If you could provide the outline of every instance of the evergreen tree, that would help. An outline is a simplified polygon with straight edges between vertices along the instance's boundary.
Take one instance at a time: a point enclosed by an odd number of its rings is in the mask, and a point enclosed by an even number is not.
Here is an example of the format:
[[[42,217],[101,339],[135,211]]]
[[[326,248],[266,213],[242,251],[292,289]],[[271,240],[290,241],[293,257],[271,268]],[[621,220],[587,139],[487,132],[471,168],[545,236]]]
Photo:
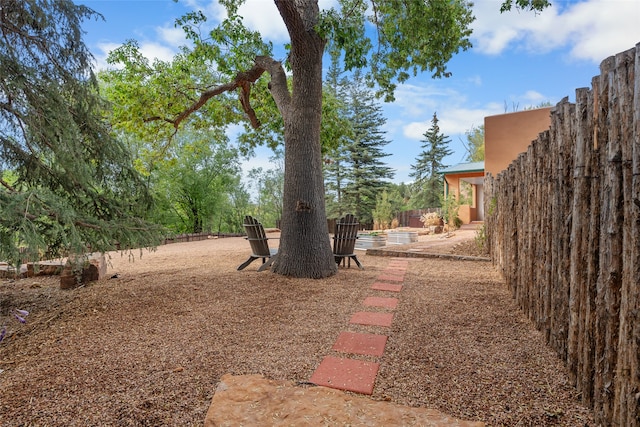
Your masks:
[[[159,229],[140,220],[150,205],[150,198],[143,181],[135,170],[127,148],[112,135],[104,118],[104,111],[97,84],[90,67],[91,56],[82,40],[81,20],[102,17],[90,9],[67,0],[50,1],[38,0],[20,1],[0,0],[0,73],[3,82],[0,95],[0,259],[17,262],[21,256],[36,261],[41,256],[54,256],[84,253],[88,247],[99,252],[114,249],[117,243],[121,248],[153,245],[159,237]]]
[[[399,184],[392,183],[388,185],[387,191],[389,196],[389,200],[392,205],[392,210],[394,215],[401,211],[405,211],[411,209],[410,203],[411,197],[411,187],[403,182]]]
[[[352,123],[348,118],[347,107],[342,100],[346,98],[345,87],[345,79],[341,77],[342,72],[339,61],[339,57],[336,51],[331,51],[331,63],[326,78],[325,87],[323,92],[323,130],[327,139],[332,141],[331,145],[325,142],[323,136],[323,147],[327,147],[324,154],[324,162],[323,171],[325,186],[325,199],[327,218],[340,218],[346,214],[343,198],[343,193],[347,178],[347,153],[345,149],[352,134],[351,127]],[[324,113],[325,108],[330,108],[334,111],[332,117]]]
[[[325,155],[324,171],[325,183],[325,205],[327,218],[340,218],[346,214],[343,193],[346,182],[346,157],[344,152],[339,149],[333,149]]]
[[[348,97],[347,101],[348,115],[353,127],[353,134],[348,140],[345,150],[346,154],[347,178],[343,191],[343,206],[357,217],[362,224],[373,224],[373,218],[372,212],[375,208],[378,193],[386,187],[394,174],[393,170],[381,160],[388,155],[382,148],[390,142],[386,139],[382,129],[387,119],[383,116],[381,106],[376,102],[375,95],[367,86],[361,73],[357,71],[348,83],[346,91]]]
[[[388,193],[386,189],[382,191],[382,193],[377,196],[375,210],[372,212],[374,224],[374,229],[380,229],[384,230],[390,228],[391,223],[394,215],[393,206]]]
[[[451,142],[446,135],[440,133],[437,116],[434,112],[431,127],[422,135],[426,138],[422,140],[422,151],[416,159],[416,164],[411,165],[412,171],[409,175],[414,178],[413,187],[413,196],[411,200],[411,205],[416,209],[436,207],[440,207],[440,196],[443,192],[443,179],[439,172],[444,166],[442,162],[445,157],[453,153],[447,146]]]

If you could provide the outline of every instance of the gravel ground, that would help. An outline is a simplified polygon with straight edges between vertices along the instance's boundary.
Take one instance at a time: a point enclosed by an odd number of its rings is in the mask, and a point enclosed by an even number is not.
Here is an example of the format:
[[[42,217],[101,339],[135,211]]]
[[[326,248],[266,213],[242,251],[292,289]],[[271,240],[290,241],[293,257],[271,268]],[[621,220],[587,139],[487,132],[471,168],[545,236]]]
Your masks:
[[[13,307],[31,311],[26,325],[9,322],[9,335],[0,345],[0,426],[201,426],[221,375],[261,374],[273,380],[307,381],[347,325],[352,314],[362,310],[363,298],[373,295],[370,286],[389,263],[390,258],[359,255],[366,270],[340,268],[338,275],[322,280],[293,279],[257,271],[258,261],[239,273],[235,268],[249,256],[249,246],[242,237],[166,245],[131,259],[112,253],[108,276],[118,275],[72,291],[59,291],[57,278],[43,277],[0,282],[0,314],[3,322]],[[590,411],[580,405],[560,361],[516,306],[498,275],[489,262],[411,259],[392,326],[382,332],[389,336],[372,398],[411,406],[434,408],[463,419],[483,421],[492,426],[595,426]],[[433,249],[457,254],[476,250],[473,238],[459,236]],[[421,237],[420,245],[432,237]]]

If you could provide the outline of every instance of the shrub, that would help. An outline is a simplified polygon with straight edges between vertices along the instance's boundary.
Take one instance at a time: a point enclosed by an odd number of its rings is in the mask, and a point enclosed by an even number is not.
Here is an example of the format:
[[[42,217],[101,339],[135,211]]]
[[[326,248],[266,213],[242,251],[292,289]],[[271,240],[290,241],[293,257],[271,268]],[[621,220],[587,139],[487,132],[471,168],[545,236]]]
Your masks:
[[[434,226],[442,225],[441,224],[441,219],[440,215],[436,212],[430,212],[432,213],[428,213],[421,215],[420,221],[424,224],[423,227]]]

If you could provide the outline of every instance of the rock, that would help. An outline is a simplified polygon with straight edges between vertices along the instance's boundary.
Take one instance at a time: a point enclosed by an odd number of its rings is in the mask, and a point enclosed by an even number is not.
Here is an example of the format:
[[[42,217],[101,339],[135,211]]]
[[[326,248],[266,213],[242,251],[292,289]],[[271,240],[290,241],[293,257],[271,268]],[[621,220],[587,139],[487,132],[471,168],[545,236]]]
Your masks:
[[[16,269],[6,263],[2,262],[0,265],[0,278],[4,278],[13,279],[22,278],[26,277],[27,272],[27,268],[25,264],[21,264],[19,271],[16,271]]]
[[[95,254],[91,253],[86,256],[81,272],[74,271],[72,262],[68,261],[60,275],[60,289],[71,289],[90,282],[99,280],[105,277],[107,268],[106,261],[104,254]]]
[[[205,427],[250,425],[261,426],[307,425],[358,426],[436,426],[482,427],[486,424],[479,422],[462,421],[448,416],[434,409],[403,406],[391,402],[375,401],[367,397],[363,397],[324,387],[316,386],[309,387],[297,386],[292,382],[268,380],[260,375],[245,375],[235,376],[228,374],[222,377],[205,418]]]
[[[48,275],[57,275],[61,273],[65,266],[64,261],[41,261],[37,263],[27,263],[27,277],[41,276]]]

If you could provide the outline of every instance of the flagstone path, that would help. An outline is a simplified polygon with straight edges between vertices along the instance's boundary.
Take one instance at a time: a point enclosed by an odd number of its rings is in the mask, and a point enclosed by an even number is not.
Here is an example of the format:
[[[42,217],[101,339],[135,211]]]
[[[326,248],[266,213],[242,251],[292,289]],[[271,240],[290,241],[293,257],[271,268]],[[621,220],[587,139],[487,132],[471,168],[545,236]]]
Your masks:
[[[370,395],[373,393],[375,381],[380,364],[376,361],[361,360],[348,355],[361,355],[379,358],[383,355],[388,336],[370,333],[358,333],[350,331],[344,331],[338,338],[332,349],[337,352],[344,353],[345,357],[326,356],[310,378],[310,382],[321,386]],[[363,303],[365,310],[354,313],[351,318],[349,324],[388,328],[392,325],[394,313],[398,306],[399,299],[392,296],[401,292],[408,264],[408,260],[392,260],[387,267],[377,278],[370,288],[376,294],[366,297]],[[365,309],[373,307],[381,308],[389,311],[370,311]],[[379,296],[381,291],[389,294],[383,297]]]
[[[344,356],[329,355],[325,357],[310,378],[309,382],[323,387],[301,387],[289,382],[268,380],[258,375],[235,376],[227,375],[223,376],[214,396],[205,420],[205,427],[228,425],[229,420],[242,420],[252,425],[317,425],[479,427],[485,426],[483,422],[456,419],[434,409],[399,405],[389,402],[371,400],[364,396],[350,395],[344,391],[372,395],[376,378],[387,341],[388,335],[364,332],[369,328],[379,331],[392,325],[394,315],[399,305],[398,295],[402,290],[405,275],[409,262],[405,260],[393,260],[370,287],[372,294],[362,301],[363,310],[353,314],[347,327],[359,331],[349,330],[341,332],[331,350]]]

